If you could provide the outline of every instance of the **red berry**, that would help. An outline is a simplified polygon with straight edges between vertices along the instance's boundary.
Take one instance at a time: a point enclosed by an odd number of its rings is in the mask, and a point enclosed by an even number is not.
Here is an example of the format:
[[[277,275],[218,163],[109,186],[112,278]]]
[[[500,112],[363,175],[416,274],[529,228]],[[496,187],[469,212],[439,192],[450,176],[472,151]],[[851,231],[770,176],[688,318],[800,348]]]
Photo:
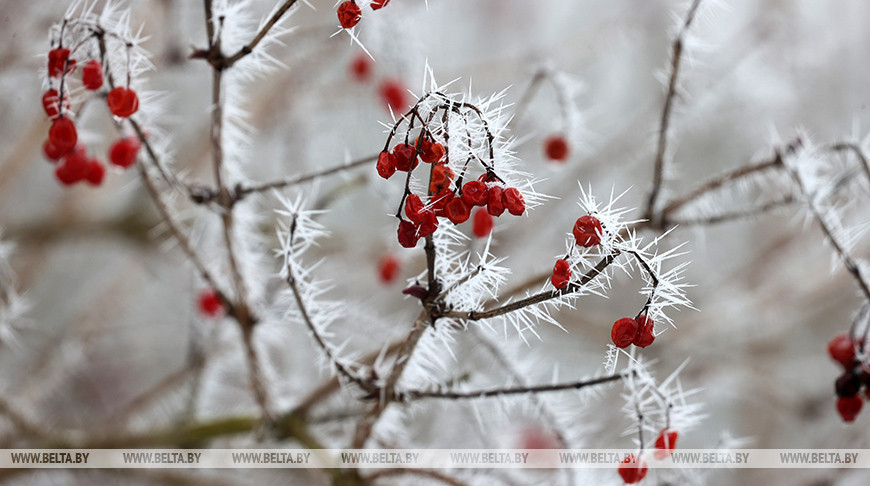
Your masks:
[[[509,188],[504,190],[503,194],[504,204],[509,213],[515,216],[518,216],[523,214],[525,210],[525,206],[524,199],[520,193],[516,188]]]
[[[485,206],[487,203],[489,190],[486,185],[486,184],[480,181],[468,181],[462,188],[462,198],[469,206]]]
[[[443,188],[442,190],[432,196],[431,202],[432,209],[437,216],[446,216],[444,213],[444,209],[448,203],[452,201],[456,197],[454,192],[447,188]]]
[[[360,53],[351,61],[350,70],[352,77],[355,81],[362,82],[368,81],[371,77],[372,71],[372,67],[370,59],[365,53]]]
[[[198,309],[201,315],[212,318],[219,316],[223,310],[223,305],[217,293],[214,289],[209,288],[200,292],[197,301]]]
[[[859,413],[863,405],[862,399],[856,395],[849,397],[841,397],[837,399],[836,406],[839,414],[844,422],[853,422]]]
[[[372,11],[373,10],[378,10],[382,8],[387,6],[389,4],[390,0],[373,0],[371,4]]]
[[[357,25],[361,18],[361,9],[354,1],[348,0],[339,5],[337,12],[338,19],[341,25],[344,29],[349,29]]]
[[[117,87],[110,91],[107,96],[107,104],[111,112],[116,116],[124,118],[128,117],[135,113],[138,109],[139,105],[138,97],[135,91],[131,89],[123,87]]]
[[[386,254],[380,260],[378,266],[378,272],[380,280],[383,284],[391,284],[399,274],[400,270],[400,262],[394,255]]]
[[[478,208],[474,210],[472,231],[475,236],[479,238],[485,238],[491,233],[494,223],[493,217],[483,208]]]
[[[838,362],[846,369],[851,369],[855,363],[855,344],[851,337],[843,332],[839,334],[835,335],[827,345],[828,353],[833,360]]]
[[[397,168],[396,158],[394,155],[387,152],[381,152],[378,157],[377,165],[376,167],[379,175],[384,179],[388,179],[396,172]]]
[[[458,225],[468,220],[470,216],[470,207],[465,204],[461,198],[454,197],[445,207],[444,210],[445,214],[450,221]]]
[[[611,335],[612,340],[615,345],[620,348],[625,348],[631,344],[636,336],[639,325],[635,319],[628,317],[617,320],[612,326]]]
[[[417,227],[412,222],[402,220],[398,227],[398,241],[403,248],[412,248],[417,245],[419,238],[417,234]]]
[[[551,279],[552,285],[558,289],[566,287],[570,280],[571,274],[570,265],[565,259],[558,259],[555,265]]]
[[[49,77],[57,77],[64,73],[64,68],[67,64],[68,59],[70,54],[70,50],[66,48],[58,48],[50,50],[48,55],[49,59],[48,64]],[[74,71],[76,62],[76,61],[70,58],[66,73],[68,74]]]
[[[72,151],[65,155],[62,162],[57,165],[55,170],[55,174],[58,180],[64,185],[71,185],[85,179],[89,168],[89,161],[85,146],[78,146]]]
[[[453,171],[445,165],[436,165],[433,169],[429,189],[431,193],[437,193],[441,192],[445,189],[449,188],[454,176]]]
[[[68,118],[56,118],[49,130],[49,140],[56,148],[66,154],[73,150],[77,143],[77,131],[74,122]]]
[[[414,146],[408,144],[400,143],[394,147],[393,152],[396,162],[396,168],[400,171],[407,172],[414,169],[418,165],[419,161],[417,158],[416,150]]]
[[[105,174],[105,166],[96,159],[91,159],[88,164],[85,174],[85,178],[91,185],[98,186],[102,184]]]
[[[430,209],[421,210],[421,220],[418,229],[418,237],[427,237],[434,233],[438,227],[438,222],[436,214]]]
[[[82,71],[82,82],[85,87],[90,90],[96,90],[103,86],[103,77],[102,66],[100,62],[96,60],[91,60],[84,64]]]
[[[600,221],[593,216],[586,215],[577,219],[573,228],[573,234],[578,245],[585,247],[590,247],[598,245],[601,241],[602,227]]]
[[[43,153],[48,160],[54,163],[64,156],[64,152],[59,149],[48,139],[46,139],[43,145]]]
[[[409,220],[418,224],[422,221],[421,211],[423,211],[424,205],[418,196],[414,194],[410,194],[406,199],[404,209],[405,207],[405,213]]]
[[[554,135],[547,138],[544,143],[544,150],[547,158],[556,161],[562,161],[567,158],[569,150],[568,144],[565,138],[560,135]]]
[[[839,376],[835,382],[835,392],[838,397],[849,397],[857,395],[860,390],[861,385],[861,381],[858,374],[853,372],[852,370],[848,370]]]
[[[487,209],[490,215],[499,217],[505,210],[504,196],[503,198],[504,190],[499,186],[492,186],[488,192]]]
[[[446,153],[444,146],[442,144],[435,142],[430,142],[428,143],[424,143],[422,147],[422,152],[420,156],[423,161],[427,163],[437,163],[445,157]]]
[[[637,483],[644,479],[648,471],[648,467],[646,463],[643,459],[638,460],[633,454],[626,457],[618,467],[618,472],[625,483],[630,484]]]
[[[59,115],[59,96],[57,91],[53,89],[49,89],[43,94],[42,103],[46,115],[51,119],[53,119]],[[64,109],[69,109],[69,101],[66,97],[64,100]]]
[[[387,79],[380,84],[379,91],[381,98],[385,105],[394,112],[403,112],[408,106],[407,92],[402,83],[394,79]]]
[[[137,137],[129,137],[118,140],[114,142],[109,151],[109,162],[117,166],[124,168],[128,168],[133,165],[136,161],[141,144]]]
[[[655,450],[654,455],[657,459],[662,460],[670,456],[675,448],[679,433],[674,430],[662,429],[655,441]]]
[[[632,343],[639,347],[644,348],[652,344],[655,338],[654,332],[654,321],[646,315],[642,315],[637,319],[638,325],[638,329]]]

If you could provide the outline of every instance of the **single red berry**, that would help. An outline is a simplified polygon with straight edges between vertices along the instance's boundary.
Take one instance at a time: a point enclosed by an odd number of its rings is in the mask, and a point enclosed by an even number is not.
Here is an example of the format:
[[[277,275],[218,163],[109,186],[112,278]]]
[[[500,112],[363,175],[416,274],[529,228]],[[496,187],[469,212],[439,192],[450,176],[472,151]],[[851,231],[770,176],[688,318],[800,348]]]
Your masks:
[[[378,10],[382,8],[387,6],[389,4],[390,0],[373,0],[371,4],[372,11],[373,10]]]
[[[96,159],[91,159],[88,164],[85,174],[85,178],[90,184],[94,186],[98,186],[102,184],[106,171],[105,166]]]
[[[109,151],[109,162],[117,166],[124,168],[128,168],[136,162],[141,143],[137,137],[127,137],[114,142]]]
[[[527,426],[520,433],[518,448],[521,449],[558,449],[562,448],[561,440],[552,432],[544,429],[538,426]]]
[[[66,48],[56,48],[49,51],[48,55],[49,59],[48,64],[49,77],[57,77],[64,73],[64,68],[66,65],[66,73],[68,74],[73,72],[75,68],[76,62],[74,59],[70,59],[67,67],[67,61],[70,54],[70,50]]]
[[[434,233],[438,227],[438,222],[436,214],[430,209],[421,210],[421,220],[418,229],[418,236],[424,238]]]
[[[642,315],[637,318],[638,326],[637,332],[632,343],[639,347],[644,348],[652,344],[655,338],[654,331],[654,321],[646,315]]]
[[[483,208],[476,208],[473,213],[473,222],[472,231],[475,236],[479,238],[485,238],[491,233],[494,223],[493,217]]]
[[[843,333],[839,333],[832,338],[827,345],[828,353],[833,360],[838,362],[846,369],[851,369],[855,363],[855,344],[852,338],[847,334]]]
[[[400,261],[393,254],[387,254],[381,258],[378,264],[378,273],[381,283],[389,285],[394,282],[394,281],[399,274],[401,269]]]
[[[552,135],[545,140],[544,145],[544,149],[546,157],[555,161],[563,161],[568,157],[569,149],[568,143],[564,136],[560,135]]]
[[[839,414],[844,422],[853,422],[861,410],[863,403],[860,396],[855,395],[850,397],[841,397],[837,399],[836,406]]]
[[[58,116],[60,112],[59,101],[59,96],[57,91],[53,89],[49,89],[43,94],[42,103],[46,115],[51,119],[53,119]],[[64,98],[64,109],[69,109],[69,102],[68,98]]]
[[[632,454],[627,456],[618,467],[618,472],[625,483],[630,484],[637,483],[644,479],[648,471],[648,466],[643,459],[638,459]]]
[[[437,163],[445,157],[446,153],[444,146],[436,141],[423,144],[422,151],[420,156],[423,161],[427,163]]]
[[[449,188],[454,176],[453,171],[445,165],[436,165],[433,169],[429,189],[431,193],[441,193],[444,189]]]
[[[573,234],[578,245],[585,247],[590,247],[598,245],[601,241],[602,227],[600,221],[593,216],[586,215],[577,219],[573,228]]]
[[[66,154],[61,162],[56,166],[55,173],[58,180],[64,185],[71,185],[76,183],[85,179],[89,168],[89,161],[85,147],[82,145],[77,147],[72,151]]]
[[[612,340],[615,345],[620,348],[625,348],[632,343],[637,333],[638,327],[638,323],[634,318],[626,317],[618,320],[612,325],[611,336]]]
[[[486,206],[488,199],[488,193],[489,189],[487,188],[486,184],[480,181],[468,181],[462,188],[462,198],[469,206]]]
[[[138,97],[135,91],[131,89],[123,87],[116,87],[107,94],[107,104],[111,112],[116,116],[124,118],[128,117],[135,113],[138,109],[139,105]]]
[[[558,259],[555,265],[551,279],[552,285],[558,289],[566,287],[570,280],[571,276],[570,264],[565,259]]]
[[[403,112],[408,106],[408,96],[403,84],[399,81],[394,79],[387,79],[380,84],[379,91],[381,98],[386,107],[394,112]]]
[[[654,455],[657,459],[662,460],[670,456],[673,452],[676,446],[676,443],[679,435],[676,430],[662,429],[655,441],[655,450]]]
[[[49,131],[49,139],[54,146],[65,154],[73,150],[77,143],[77,131],[74,122],[68,118],[56,118],[52,124]]]
[[[376,167],[379,175],[384,179],[388,179],[396,172],[397,168],[396,158],[393,154],[386,152],[381,152],[378,157],[377,165]]]
[[[469,219],[470,215],[470,207],[465,204],[461,198],[454,197],[445,207],[444,210],[445,214],[450,221],[457,225],[463,223]]]
[[[417,245],[419,238],[417,234],[417,226],[411,222],[402,220],[398,227],[398,241],[403,248],[412,248]]]
[[[85,87],[90,90],[96,90],[103,86],[103,75],[102,66],[100,62],[96,60],[89,60],[82,68],[82,82]]]
[[[522,215],[525,210],[525,206],[524,199],[520,192],[515,188],[506,188],[503,193],[504,205],[511,215],[517,216]]]
[[[212,318],[217,317],[223,312],[223,304],[215,289],[207,288],[200,292],[197,301],[198,310],[202,316]]]
[[[418,165],[419,161],[417,158],[416,150],[414,146],[408,144],[400,143],[393,148],[393,152],[396,162],[396,168],[400,171],[407,172],[414,169]]]
[[[46,139],[43,145],[43,153],[47,159],[53,163],[59,160],[64,156],[64,152],[59,149],[48,139]]]
[[[409,194],[406,199],[404,208],[406,217],[414,223],[420,224],[422,218],[421,211],[423,211],[424,205],[418,196],[414,194]]]
[[[339,5],[337,12],[338,19],[341,25],[344,29],[349,29],[357,25],[361,18],[361,9],[354,1],[348,0]]]
[[[505,191],[499,186],[492,186],[488,192],[487,209],[490,215],[498,217],[505,212],[505,204],[503,195]]]
[[[369,57],[364,53],[360,53],[352,59],[350,66],[350,72],[353,80],[360,82],[366,82],[371,78],[372,72],[372,64]]]

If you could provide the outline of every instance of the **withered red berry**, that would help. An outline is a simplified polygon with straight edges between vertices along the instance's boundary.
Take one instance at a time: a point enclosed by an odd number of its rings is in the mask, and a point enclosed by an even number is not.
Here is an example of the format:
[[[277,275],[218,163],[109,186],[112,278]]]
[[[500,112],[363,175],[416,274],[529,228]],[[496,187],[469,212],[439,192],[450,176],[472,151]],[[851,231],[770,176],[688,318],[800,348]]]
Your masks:
[[[462,199],[455,196],[444,208],[445,216],[452,222],[457,225],[463,223],[469,219],[470,215],[470,207],[464,203]]]
[[[386,107],[394,112],[403,112],[408,106],[408,96],[403,84],[399,81],[395,79],[387,79],[381,83],[378,91],[381,98]]]
[[[454,176],[453,171],[445,165],[436,165],[433,169],[429,189],[431,193],[441,193],[444,189],[449,188]]]
[[[633,344],[639,347],[644,348],[652,344],[655,339],[654,330],[654,321],[646,315],[642,315],[637,318],[638,325],[638,329],[633,341]]]
[[[416,150],[414,146],[404,143],[400,143],[395,146],[392,153],[395,158],[397,170],[407,172],[414,169],[418,165],[419,161],[417,157]]]
[[[432,210],[434,211],[437,216],[446,216],[444,213],[444,209],[448,203],[456,197],[454,192],[447,188],[445,188],[441,191],[440,191],[432,196],[431,201]]]
[[[636,458],[633,454],[625,458],[618,467],[618,472],[625,483],[630,484],[637,483],[644,479],[648,471],[648,466],[644,460]]]
[[[373,10],[378,10],[382,8],[387,6],[389,4],[390,0],[373,0],[371,4],[372,11]]]
[[[436,214],[430,209],[424,209],[421,213],[421,220],[418,227],[418,237],[424,238],[433,234],[438,229],[438,220]]]
[[[82,68],[82,82],[85,88],[92,90],[96,90],[103,86],[103,77],[102,66],[100,62],[96,60],[89,60]]]
[[[568,156],[569,150],[568,143],[564,136],[560,135],[553,135],[544,140],[544,149],[546,157],[551,160],[558,161],[564,161]]]
[[[42,101],[43,108],[47,116],[52,119],[58,116],[60,112],[59,100],[59,96],[57,91],[53,89],[49,89],[43,94]],[[65,96],[64,103],[64,109],[69,109],[69,100]]]
[[[101,185],[104,179],[105,173],[105,166],[96,159],[91,159],[88,164],[85,174],[85,179],[92,185],[97,186]]]
[[[475,236],[479,238],[485,238],[491,233],[494,223],[493,217],[489,214],[485,208],[476,208],[473,212],[473,222],[472,231]]]
[[[551,279],[552,285],[558,289],[566,287],[570,280],[571,276],[570,264],[565,259],[558,259],[554,267]]]
[[[135,91],[131,89],[123,87],[116,87],[107,94],[107,104],[111,112],[116,116],[124,118],[131,116],[138,110],[139,104],[138,97]]]
[[[53,163],[57,161],[64,156],[64,152],[59,149],[48,139],[46,139],[43,145],[43,153],[47,159]]]
[[[372,70],[372,64],[369,57],[364,53],[360,53],[354,57],[350,65],[350,72],[353,79],[359,82],[366,82],[371,78]]]
[[[841,397],[837,399],[836,406],[838,412],[844,422],[853,422],[861,410],[863,405],[862,399],[859,396],[855,395],[850,397]]]
[[[357,25],[361,18],[361,9],[354,1],[348,0],[339,5],[337,12],[337,16],[341,26],[345,29],[349,29]]]
[[[590,247],[598,245],[601,241],[602,227],[600,221],[593,216],[585,215],[577,219],[573,228],[573,234],[578,245],[585,247]]]
[[[427,163],[436,163],[440,161],[445,157],[446,153],[444,146],[442,144],[435,142],[429,142],[424,140],[425,144],[421,147],[422,151],[420,156],[423,161]]]
[[[197,299],[198,312],[205,317],[213,318],[219,316],[223,311],[223,305],[217,293],[214,289],[209,288],[200,292]]]
[[[843,333],[839,333],[830,340],[827,346],[828,353],[833,360],[838,362],[846,369],[850,369],[854,366],[855,360],[855,344],[852,338],[847,334]]]
[[[393,283],[400,272],[401,266],[400,262],[397,257],[391,254],[387,254],[381,258],[378,264],[378,273],[380,282],[387,285]]]
[[[838,397],[849,397],[857,395],[860,390],[861,383],[858,375],[850,370],[848,370],[840,375],[835,382],[835,392]]]
[[[49,139],[56,148],[64,153],[67,153],[74,149],[77,143],[77,131],[74,122],[68,118],[56,118],[49,130]]]
[[[488,199],[488,189],[485,183],[478,181],[469,181],[462,186],[462,198],[469,206],[486,206]]]
[[[128,168],[135,163],[141,146],[141,143],[137,137],[127,137],[114,142],[109,151],[109,161],[114,165],[124,168]]]
[[[662,460],[666,458],[672,454],[676,446],[676,443],[679,435],[676,430],[662,429],[657,437],[655,441],[655,450],[654,455],[657,459]]]
[[[67,67],[66,72],[67,74],[74,71],[76,62],[74,59],[70,59],[68,66],[66,65],[70,54],[70,50],[66,48],[58,48],[50,50],[48,55],[49,59],[48,64],[49,77],[57,77],[64,73],[64,67]]]
[[[519,216],[523,214],[525,210],[525,206],[524,199],[520,192],[515,188],[508,188],[503,191],[504,205],[509,213],[515,216]]]
[[[412,248],[417,245],[419,238],[417,232],[418,227],[411,222],[402,220],[399,224],[398,229],[398,241],[401,246],[405,248]]]
[[[620,348],[624,348],[632,344],[637,332],[639,326],[637,321],[634,318],[626,317],[618,320],[612,325],[611,336],[614,345]]]
[[[377,165],[376,167],[379,175],[384,179],[388,179],[396,172],[397,168],[396,158],[393,154],[386,152],[381,152],[378,157]]]
[[[488,190],[487,209],[490,215],[497,217],[504,213],[505,209],[504,199],[503,195],[505,191],[499,186],[493,186]]]
[[[414,223],[420,223],[422,219],[421,211],[423,211],[424,205],[418,196],[414,194],[409,194],[406,199],[404,208],[406,217]]]

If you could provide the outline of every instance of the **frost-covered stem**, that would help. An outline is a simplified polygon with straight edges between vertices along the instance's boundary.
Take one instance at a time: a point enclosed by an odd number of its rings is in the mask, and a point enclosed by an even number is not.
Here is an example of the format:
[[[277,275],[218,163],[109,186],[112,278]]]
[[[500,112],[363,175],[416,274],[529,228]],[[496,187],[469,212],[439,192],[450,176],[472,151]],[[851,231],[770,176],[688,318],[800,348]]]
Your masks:
[[[497,397],[508,395],[516,395],[541,393],[580,389],[612,382],[623,379],[624,374],[613,374],[592,379],[544,385],[509,387],[496,388],[492,389],[460,392],[441,391],[409,390],[394,394],[394,399],[398,401],[407,401],[426,398],[432,398],[458,400],[465,399],[477,399]]]
[[[272,28],[279,23],[282,18],[296,2],[296,0],[285,0],[275,11],[273,14],[251,41],[247,44],[239,49],[235,54],[225,59],[225,64],[228,68],[246,56],[252,53],[254,48],[261,42]]]
[[[540,69],[535,73],[526,89],[524,90],[516,104],[514,114],[509,123],[508,126],[518,124],[525,112],[531,100],[545,78],[547,73],[544,69]]]
[[[271,408],[269,396],[265,381],[259,361],[259,357],[253,343],[253,333],[254,329],[252,326],[242,327],[242,335],[248,367],[249,378],[253,394],[265,421],[270,424],[275,423],[275,415]]]
[[[396,476],[408,475],[419,476],[440,481],[451,486],[469,486],[464,482],[443,473],[437,471],[413,468],[404,468],[400,469],[387,469],[379,471],[363,478],[367,483],[382,478]]]
[[[830,145],[829,150],[838,152],[843,151],[852,151],[858,159],[862,167],[864,172],[868,178],[868,182],[870,182],[870,163],[867,158],[862,149],[858,144],[847,142],[841,142]]]
[[[672,44],[671,51],[671,58],[670,73],[665,101],[660,118],[653,177],[653,186],[647,204],[644,219],[655,220],[656,216],[655,210],[664,180],[665,161],[668,145],[668,140],[672,109],[677,90],[677,86],[684,47],[684,38],[694,19],[701,0],[693,0],[684,22]]]
[[[667,223],[672,225],[685,226],[710,226],[735,220],[748,218],[762,214],[794,203],[795,199],[793,195],[788,195],[748,209],[724,213],[710,217],[690,219],[668,218]]]

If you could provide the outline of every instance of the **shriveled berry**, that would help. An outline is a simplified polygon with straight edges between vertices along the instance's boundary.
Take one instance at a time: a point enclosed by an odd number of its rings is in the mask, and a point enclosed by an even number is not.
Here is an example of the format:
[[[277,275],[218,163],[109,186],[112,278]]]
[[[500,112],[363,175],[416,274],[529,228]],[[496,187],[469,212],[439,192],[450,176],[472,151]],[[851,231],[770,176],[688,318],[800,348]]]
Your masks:
[[[828,353],[833,360],[838,362],[846,369],[851,369],[855,363],[855,344],[852,338],[847,333],[839,333],[830,340],[827,346]]]
[[[491,233],[494,223],[493,217],[487,212],[485,208],[476,208],[473,212],[473,222],[472,231],[475,236],[479,238],[485,238]]]
[[[402,290],[402,294],[412,296],[422,300],[428,296],[428,292],[426,288],[422,286],[418,285],[413,285]]]
[[[454,177],[453,171],[445,165],[436,165],[433,169],[429,189],[431,193],[438,193],[449,187]]]
[[[53,89],[49,89],[43,94],[42,103],[46,115],[51,119],[53,119],[59,115],[60,111],[59,100],[59,96],[57,91]],[[66,97],[64,100],[64,109],[69,109],[69,101]]]
[[[430,142],[423,145],[422,149],[421,158],[425,163],[436,163],[440,161],[445,157],[446,153],[444,146],[437,142]]]
[[[68,74],[74,71],[76,63],[76,61],[72,59],[69,60],[69,64],[67,66],[67,61],[71,51],[66,48],[57,48],[49,51],[48,57],[49,57],[48,65],[49,77],[57,77],[64,73],[64,69],[66,65],[66,73]]]
[[[486,184],[480,181],[469,181],[462,186],[462,198],[469,206],[486,206],[488,199],[488,193],[489,189],[487,188]]]
[[[620,348],[625,348],[631,344],[636,336],[639,325],[635,319],[629,317],[625,317],[618,320],[612,325],[611,336],[614,345]]]
[[[404,143],[400,143],[395,146],[392,153],[395,157],[397,170],[407,172],[414,169],[418,165],[419,161],[417,158],[416,150],[414,146]]]
[[[573,228],[573,234],[578,245],[585,247],[590,247],[598,245],[601,241],[602,227],[600,221],[593,216],[585,215],[577,219]]]
[[[520,192],[515,188],[508,188],[503,191],[504,205],[509,213],[515,216],[518,216],[523,214],[525,210],[525,206],[524,199]]]
[[[138,96],[134,90],[123,87],[116,87],[107,94],[107,104],[111,112],[116,116],[124,118],[131,116],[138,110],[139,104]]]
[[[505,191],[499,186],[492,186],[488,192],[487,209],[490,215],[497,217],[504,213],[505,209],[504,199],[503,195]]]
[[[47,159],[53,163],[57,161],[63,157],[64,152],[59,149],[48,139],[46,139],[43,145],[43,153]]]
[[[394,112],[403,112],[408,106],[408,96],[404,86],[401,82],[395,79],[387,79],[380,84],[378,91],[380,96],[386,107]]]
[[[633,454],[625,458],[618,467],[618,472],[625,483],[630,484],[637,483],[644,479],[648,471],[648,466],[644,460],[636,458]]]
[[[124,168],[128,168],[136,162],[141,143],[137,137],[127,137],[114,142],[109,151],[109,162],[117,166]]]
[[[861,410],[863,403],[861,397],[856,395],[849,397],[841,397],[837,399],[836,406],[838,412],[844,422],[853,422]]]
[[[676,443],[679,435],[676,430],[662,429],[655,441],[655,450],[654,455],[657,459],[662,460],[666,458],[672,454],[676,446]]]
[[[418,229],[418,237],[424,238],[433,234],[438,229],[438,220],[436,214],[430,209],[424,209],[421,213],[421,220]]]
[[[406,217],[414,223],[420,224],[422,218],[421,211],[423,211],[424,206],[418,195],[411,194],[406,197],[404,209]]]
[[[349,29],[357,25],[361,18],[361,9],[354,1],[348,0],[339,5],[337,12],[337,16],[343,29]]]
[[[445,214],[450,221],[458,225],[468,220],[470,216],[470,207],[465,204],[461,198],[454,197],[445,207],[444,210]]]
[[[554,135],[547,138],[544,142],[544,150],[547,158],[554,161],[563,161],[568,157],[569,149],[568,143],[564,136],[560,135]]]
[[[417,245],[419,238],[417,234],[417,226],[411,222],[402,220],[398,227],[398,241],[401,246],[405,248],[412,248]]]
[[[92,90],[96,90],[103,86],[103,75],[102,66],[100,62],[96,60],[89,60],[82,68],[82,82],[85,88]]]
[[[838,397],[849,397],[857,395],[860,390],[861,383],[857,374],[850,371],[846,371],[840,375],[835,382],[835,392]]]
[[[350,66],[350,72],[353,80],[360,82],[366,82],[371,78],[372,72],[372,64],[369,57],[364,53],[360,53],[352,59]]]
[[[554,287],[558,289],[561,289],[567,286],[570,280],[571,276],[570,264],[565,259],[558,259],[553,270],[551,281]]]
[[[49,139],[56,148],[64,153],[67,153],[74,149],[77,143],[77,131],[74,122],[68,118],[56,118],[49,130]]]
[[[380,282],[387,285],[393,283],[400,272],[401,268],[401,264],[397,257],[391,254],[387,254],[381,258],[378,264],[378,273]]]
[[[390,0],[373,0],[371,4],[372,11],[373,10],[378,10],[382,8],[387,6],[389,4]]]
[[[209,288],[200,292],[197,299],[197,306],[198,310],[202,316],[211,318],[218,317],[223,311],[223,305],[217,293],[214,289]]]
[[[644,348],[652,344],[655,339],[654,330],[654,321],[646,315],[642,315],[637,318],[638,325],[638,329],[633,341],[633,344],[639,347]]]
[[[378,157],[377,166],[376,166],[378,174],[384,179],[388,179],[396,172],[397,168],[396,158],[393,154],[386,152],[381,152]]]
[[[448,188],[444,188],[443,190],[433,195],[431,199],[431,205],[433,210],[437,216],[446,216],[444,213],[444,209],[448,203],[456,197],[454,192]]]

